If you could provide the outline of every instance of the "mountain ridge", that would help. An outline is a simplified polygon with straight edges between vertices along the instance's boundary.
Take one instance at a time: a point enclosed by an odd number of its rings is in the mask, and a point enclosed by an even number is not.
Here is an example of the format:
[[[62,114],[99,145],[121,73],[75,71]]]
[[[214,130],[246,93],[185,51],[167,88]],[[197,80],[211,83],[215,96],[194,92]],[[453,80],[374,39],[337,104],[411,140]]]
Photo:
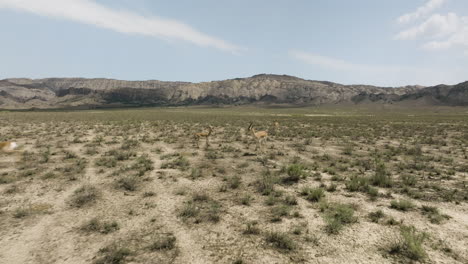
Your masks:
[[[42,109],[65,108],[88,108],[142,106],[216,105],[270,104],[313,105],[352,103],[351,104],[375,103],[380,104],[392,104],[417,102],[419,104],[423,101],[430,105],[468,106],[468,81],[454,85],[439,85],[426,87],[417,85],[411,85],[399,87],[382,87],[362,84],[354,85],[347,85],[326,81],[308,80],[289,75],[267,74],[258,74],[250,77],[229,79],[216,81],[194,83],[190,82],[149,80],[145,81],[130,81],[102,78],[45,78],[41,79],[13,78],[0,80],[0,109]]]

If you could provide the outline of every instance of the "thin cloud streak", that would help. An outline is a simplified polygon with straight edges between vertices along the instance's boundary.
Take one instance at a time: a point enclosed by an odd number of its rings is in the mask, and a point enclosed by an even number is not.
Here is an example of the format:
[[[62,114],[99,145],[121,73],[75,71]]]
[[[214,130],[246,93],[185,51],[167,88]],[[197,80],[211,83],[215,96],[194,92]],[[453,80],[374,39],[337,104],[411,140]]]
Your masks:
[[[372,65],[349,62],[344,60],[307,52],[296,50],[289,50],[289,56],[294,59],[302,62],[325,70],[339,72],[347,75],[359,82],[371,82],[376,85],[395,86],[413,84],[427,85],[427,86],[450,82],[453,84],[464,81],[465,76],[463,69],[453,69],[450,71],[439,69],[431,68],[388,65]]]
[[[167,40],[181,40],[205,47],[209,47],[237,54],[246,49],[201,32],[188,25],[175,20],[166,19],[154,17],[147,17],[127,11],[113,9],[97,3],[92,0],[0,0],[0,8],[12,9],[44,16],[71,20],[77,22],[88,24],[126,34],[137,34],[161,38]]]

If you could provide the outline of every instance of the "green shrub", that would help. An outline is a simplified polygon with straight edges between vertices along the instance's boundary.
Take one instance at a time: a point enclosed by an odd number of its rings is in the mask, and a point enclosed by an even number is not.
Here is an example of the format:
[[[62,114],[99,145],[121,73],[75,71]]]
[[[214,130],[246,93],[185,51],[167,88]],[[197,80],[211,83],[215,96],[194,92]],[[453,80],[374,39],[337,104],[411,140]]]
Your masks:
[[[417,182],[417,180],[416,176],[412,175],[402,175],[401,177],[402,183],[406,186],[415,186]]]
[[[348,191],[352,192],[356,192],[361,191],[359,192],[364,192],[368,189],[369,185],[369,179],[365,177],[354,176],[346,183],[346,187]]]
[[[306,197],[307,200],[313,202],[318,202],[323,198],[325,197],[325,193],[324,189],[320,188],[313,188],[309,190]]]
[[[354,210],[351,206],[344,204],[328,204],[323,210],[326,212],[324,217],[326,224],[325,229],[327,233],[332,234],[337,234],[343,227],[345,225],[353,223],[357,221],[357,219],[354,215]]]
[[[390,254],[399,254],[413,260],[419,261],[424,259],[428,256],[423,247],[423,243],[427,238],[427,233],[419,233],[414,226],[402,226],[400,230],[401,235],[401,239],[394,244],[390,248]]]
[[[274,192],[274,186],[276,182],[276,180],[271,174],[268,170],[267,172],[263,173],[262,178],[256,182],[257,190],[263,195],[269,195]]]
[[[271,211],[271,221],[273,222],[277,222],[281,221],[282,217],[284,217],[288,216],[291,209],[289,206],[285,205],[277,205],[279,206],[272,207],[270,213]]]
[[[291,164],[293,165],[289,165],[286,169],[287,176],[282,179],[282,182],[285,183],[289,184],[298,182],[301,178],[305,176],[305,169],[303,165],[297,164]]]
[[[386,169],[385,164],[382,162],[378,162],[376,168],[375,174],[370,178],[371,184],[376,186],[383,187],[391,187],[392,185],[392,181],[390,176]]]

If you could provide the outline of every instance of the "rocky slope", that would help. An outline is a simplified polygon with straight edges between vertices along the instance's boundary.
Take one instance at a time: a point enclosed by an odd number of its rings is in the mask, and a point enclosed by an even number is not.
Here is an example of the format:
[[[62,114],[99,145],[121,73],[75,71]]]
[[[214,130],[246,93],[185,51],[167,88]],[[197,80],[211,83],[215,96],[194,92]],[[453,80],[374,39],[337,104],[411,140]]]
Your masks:
[[[196,105],[201,104],[282,104],[305,105],[338,104],[387,103],[415,102],[433,105],[468,105],[468,82],[452,86],[442,85],[432,87],[410,86],[394,88],[390,88],[362,85],[345,85],[329,82],[305,80],[293,76],[260,74],[251,77],[199,83],[177,82],[166,82],[153,80],[145,81],[126,81],[106,79],[62,78],[36,79],[10,79],[0,80],[0,109],[62,108],[82,108],[136,106]]]

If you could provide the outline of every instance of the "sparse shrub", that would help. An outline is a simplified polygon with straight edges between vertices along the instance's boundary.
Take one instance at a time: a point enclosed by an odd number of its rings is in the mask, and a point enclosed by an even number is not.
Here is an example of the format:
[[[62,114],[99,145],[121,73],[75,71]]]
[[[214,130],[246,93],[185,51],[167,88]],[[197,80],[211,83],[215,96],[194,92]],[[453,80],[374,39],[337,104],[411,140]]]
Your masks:
[[[125,139],[121,146],[122,151],[123,150],[127,150],[137,147],[139,144],[138,140],[131,139],[127,139],[126,141]]]
[[[335,192],[337,188],[337,185],[333,183],[329,185],[326,187],[326,190],[329,192]]]
[[[143,195],[143,197],[152,197],[156,195],[156,193],[152,191],[147,191],[149,192],[144,192]]]
[[[421,208],[422,214],[427,216],[432,224],[439,224],[443,221],[450,218],[449,216],[444,214],[440,214],[440,213],[437,207],[423,205]]]
[[[84,206],[92,203],[95,202],[100,195],[100,191],[95,187],[90,185],[82,185],[82,186],[75,190],[73,194],[71,196],[69,200],[69,204],[74,207],[80,208]]]
[[[168,234],[160,235],[154,242],[153,241],[149,247],[150,250],[155,251],[166,250],[170,250],[175,248],[176,241],[176,237],[171,233],[172,234]]]
[[[346,155],[350,156],[352,154],[353,150],[353,146],[350,144],[349,144],[345,146],[343,150],[343,154]]]
[[[305,169],[303,165],[297,164],[291,164],[293,165],[289,165],[285,170],[287,174],[287,176],[282,179],[282,182],[285,183],[289,184],[292,183],[297,183],[301,178],[305,176]]]
[[[125,262],[128,258],[129,257],[134,254],[130,249],[124,247],[120,247],[116,245],[113,245],[106,247],[99,250],[99,253],[105,255],[100,258],[99,258],[93,263],[98,264],[120,264]]]
[[[284,217],[288,216],[290,211],[290,207],[286,205],[277,205],[279,206],[272,207],[270,211],[271,215],[271,221],[274,222],[278,222],[282,220],[282,217]]]
[[[14,211],[13,216],[15,218],[23,218],[30,215],[31,214],[31,210],[28,208],[19,208]]]
[[[383,162],[379,161],[380,162],[377,162],[375,174],[370,178],[371,184],[376,186],[383,187],[391,187],[392,185],[392,181],[389,174],[386,169],[385,165]]]
[[[402,183],[406,186],[415,186],[417,182],[417,180],[416,176],[412,175],[402,175],[401,177]]]
[[[241,177],[240,177],[236,175],[235,176],[228,178],[228,185],[231,189],[235,189],[239,188],[239,187],[241,184]]]
[[[272,194],[269,195],[265,200],[265,205],[270,206],[272,206],[278,203],[279,202],[279,198],[272,193]]]
[[[210,202],[212,203],[209,203],[207,211],[206,209],[205,217],[206,217],[208,221],[216,223],[220,221],[221,217],[220,216],[220,207],[219,203],[215,202]]]
[[[209,200],[209,196],[204,192],[197,192],[195,193],[194,193],[192,197],[193,201],[200,202],[207,201]]]
[[[136,161],[131,167],[131,169],[136,170],[138,176],[143,176],[146,172],[151,171],[154,169],[153,162],[147,155],[142,155],[136,159]]]
[[[117,159],[116,158],[112,156],[112,157],[103,156],[103,157],[98,158],[95,163],[97,166],[101,166],[105,167],[110,168],[116,167],[117,163]]]
[[[198,216],[199,212],[200,214],[200,210],[194,203],[190,202],[189,202],[184,205],[184,207],[180,210],[179,215],[180,217],[185,218],[189,218]]]
[[[190,178],[193,179],[197,179],[201,177],[202,175],[201,170],[197,168],[192,168],[190,174]]]
[[[360,191],[361,192],[365,192],[369,187],[369,179],[365,177],[362,177],[354,176],[346,183],[346,187],[348,191],[352,192],[356,192]]]
[[[287,205],[297,205],[297,201],[296,197],[292,195],[289,195],[284,198],[284,203]]]
[[[39,162],[42,163],[48,163],[50,159],[51,152],[50,151],[50,146],[47,146],[47,149],[43,152],[41,154]]]
[[[400,230],[401,235],[401,239],[392,245],[390,247],[390,254],[399,254],[413,260],[419,261],[425,259],[427,256],[427,254],[423,247],[423,243],[427,238],[427,233],[419,233],[414,226],[402,226]]]
[[[414,147],[406,149],[406,154],[408,155],[417,156],[421,156],[422,154],[422,149],[420,145],[415,145]]]
[[[215,151],[211,151],[211,150],[207,152],[206,151],[205,156],[206,158],[212,160],[218,159],[222,158],[222,155]]]
[[[373,187],[369,186],[367,190],[367,193],[372,201],[376,200],[379,195],[379,193],[378,189]]]
[[[408,211],[414,208],[415,206],[411,201],[403,199],[399,200],[392,200],[391,203],[390,207],[397,210],[404,211]]]
[[[124,176],[117,181],[117,187],[127,191],[136,191],[138,188],[139,183],[139,179],[135,176]]]
[[[260,230],[258,226],[258,222],[256,221],[251,221],[246,223],[246,229],[244,229],[243,234],[250,235],[256,235],[260,234]]]
[[[179,212],[178,215],[186,220],[193,218],[194,223],[199,223],[205,221],[213,222],[215,223],[220,221],[220,212],[221,207],[219,203],[210,199],[206,194],[202,193],[196,193],[192,198],[192,200],[187,202],[184,206]]]
[[[324,210],[325,214],[324,218],[326,223],[325,229],[327,233],[332,234],[337,234],[342,229],[344,225],[353,223],[357,221],[357,219],[354,215],[354,210],[351,206],[344,204],[328,204]]]
[[[283,250],[290,251],[295,250],[297,246],[293,240],[285,233],[277,232],[268,232],[265,237],[266,241],[266,242],[271,244],[278,249]]]
[[[385,216],[384,212],[382,210],[379,210],[372,212],[368,214],[369,219],[373,222],[376,223],[378,223],[380,219],[384,218]]]
[[[64,159],[72,159],[77,158],[77,155],[74,153],[70,151],[64,151]]]
[[[245,196],[244,194],[240,200],[240,203],[243,205],[249,206],[250,205],[253,198],[252,197],[250,194],[245,194]]]
[[[120,228],[118,223],[114,221],[110,222],[102,222],[97,219],[98,218],[94,218],[82,225],[80,229],[83,231],[88,232],[96,232],[104,234],[107,234],[116,231]]]
[[[321,199],[325,197],[325,194],[324,189],[320,188],[311,188],[307,191],[306,198],[307,200],[311,202],[320,202]]]
[[[177,168],[183,171],[185,171],[189,168],[190,164],[189,160],[186,157],[182,156],[178,156],[175,160],[168,162],[166,162],[161,165],[161,169],[175,169]]]
[[[385,223],[387,225],[396,225],[400,224],[395,218],[391,217],[390,218],[389,217]]]
[[[270,195],[273,191],[274,193],[274,186],[276,182],[276,179],[272,176],[270,172],[266,171],[268,172],[263,173],[262,178],[256,182],[257,190],[263,195]]]

